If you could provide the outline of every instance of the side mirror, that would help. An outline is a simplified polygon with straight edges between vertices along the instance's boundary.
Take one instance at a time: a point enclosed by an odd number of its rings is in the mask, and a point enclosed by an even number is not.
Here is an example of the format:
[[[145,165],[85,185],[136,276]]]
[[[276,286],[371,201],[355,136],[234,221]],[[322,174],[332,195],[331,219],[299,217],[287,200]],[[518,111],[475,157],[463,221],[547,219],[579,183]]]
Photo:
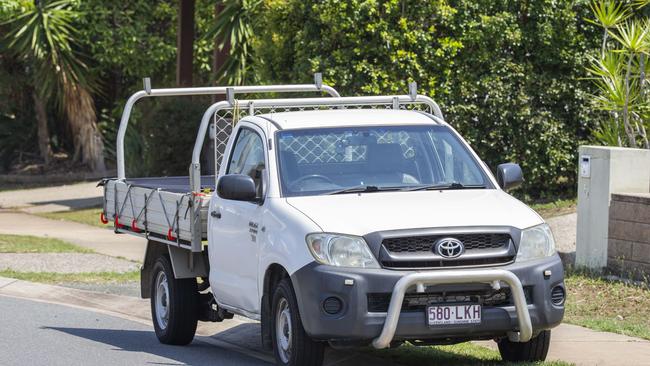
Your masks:
[[[254,181],[250,176],[239,174],[228,174],[230,175],[225,175],[219,179],[217,186],[217,193],[219,197],[230,200],[256,202],[257,198],[257,193]]]
[[[497,170],[497,181],[500,187],[504,190],[508,190],[516,188],[524,181],[522,172],[521,168],[518,164],[514,163],[506,163],[498,165]]]

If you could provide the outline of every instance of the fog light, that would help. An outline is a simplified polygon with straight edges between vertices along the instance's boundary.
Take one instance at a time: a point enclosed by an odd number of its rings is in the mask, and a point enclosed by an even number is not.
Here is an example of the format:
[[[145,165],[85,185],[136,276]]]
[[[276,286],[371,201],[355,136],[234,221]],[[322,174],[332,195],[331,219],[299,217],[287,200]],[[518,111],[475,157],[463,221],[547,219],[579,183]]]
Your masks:
[[[338,313],[342,310],[343,305],[341,300],[335,297],[329,297],[323,301],[323,309],[327,314],[334,315]]]
[[[565,291],[563,287],[561,286],[557,286],[552,289],[551,298],[551,300],[554,305],[559,306],[563,305],[565,301]]]

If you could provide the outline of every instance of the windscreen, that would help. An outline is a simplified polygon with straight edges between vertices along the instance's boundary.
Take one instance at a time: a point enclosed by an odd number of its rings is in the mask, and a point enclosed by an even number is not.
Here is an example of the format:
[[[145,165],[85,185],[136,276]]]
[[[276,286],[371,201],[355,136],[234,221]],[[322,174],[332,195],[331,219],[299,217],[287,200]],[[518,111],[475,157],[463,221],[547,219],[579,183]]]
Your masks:
[[[449,188],[492,188],[476,160],[448,127],[432,125],[405,126],[360,126],[336,128],[316,128],[278,131],[276,137],[279,171],[283,196],[330,194],[371,187],[374,191],[385,190],[408,190],[440,185]]]

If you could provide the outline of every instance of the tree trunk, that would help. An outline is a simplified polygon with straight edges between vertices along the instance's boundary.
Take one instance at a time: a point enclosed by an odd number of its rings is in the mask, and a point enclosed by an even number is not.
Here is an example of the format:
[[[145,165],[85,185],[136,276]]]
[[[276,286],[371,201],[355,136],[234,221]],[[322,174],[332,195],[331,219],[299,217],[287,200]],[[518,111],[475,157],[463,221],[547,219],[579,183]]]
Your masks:
[[[195,0],[179,0],[179,4],[177,40],[177,86],[186,87],[192,86],[193,56],[194,26],[194,16]]]
[[[626,72],[625,79],[625,96],[623,110],[623,118],[624,128],[628,138],[629,144],[631,148],[636,148],[637,146],[635,133],[631,125],[630,120],[629,105],[630,91],[630,87],[629,83],[631,71],[632,64],[633,54],[630,54],[628,59]]]
[[[37,123],[37,129],[39,152],[46,166],[49,165],[52,153],[51,149],[49,132],[45,105],[43,101],[35,90],[32,93]]]
[[[90,167],[93,171],[102,173],[106,172],[106,168],[104,160],[104,147],[102,138],[97,126],[96,116],[94,102],[88,91],[83,87],[66,83],[64,86],[64,104],[65,112],[75,147],[75,160],[79,160],[84,164]]]

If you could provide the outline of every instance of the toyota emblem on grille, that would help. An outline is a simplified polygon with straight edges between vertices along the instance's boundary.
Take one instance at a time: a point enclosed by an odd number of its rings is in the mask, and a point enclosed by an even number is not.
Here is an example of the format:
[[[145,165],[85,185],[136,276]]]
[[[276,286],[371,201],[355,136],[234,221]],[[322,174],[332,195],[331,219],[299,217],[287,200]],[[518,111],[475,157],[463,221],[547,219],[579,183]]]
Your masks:
[[[453,238],[443,238],[438,241],[435,246],[435,252],[444,258],[456,258],[460,256],[464,251],[464,244],[460,240]]]

